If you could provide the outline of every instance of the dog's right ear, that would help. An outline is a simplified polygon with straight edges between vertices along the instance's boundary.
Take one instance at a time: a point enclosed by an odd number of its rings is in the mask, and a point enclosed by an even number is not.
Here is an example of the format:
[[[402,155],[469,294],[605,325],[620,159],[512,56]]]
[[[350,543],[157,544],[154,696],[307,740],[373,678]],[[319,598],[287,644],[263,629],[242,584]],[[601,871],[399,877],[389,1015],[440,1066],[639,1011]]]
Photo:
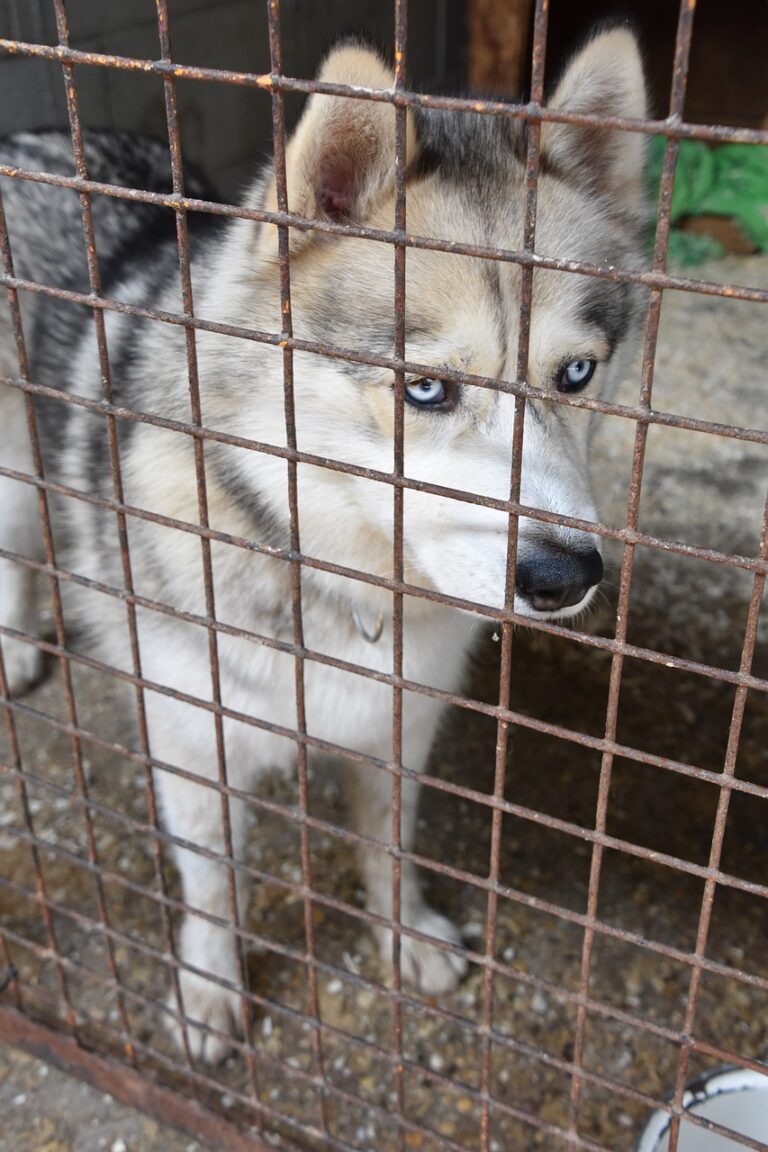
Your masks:
[[[395,107],[390,103],[315,93],[310,98],[299,123],[286,148],[286,173],[289,211],[314,219],[363,222],[374,203],[395,186]],[[394,87],[394,73],[373,50],[357,42],[348,41],[332,50],[319,71],[318,80],[323,82],[382,89]],[[300,251],[321,234],[291,229],[291,252]],[[276,228],[266,225],[262,239],[262,254],[266,257],[275,256],[277,249]],[[407,112],[407,164],[416,157],[416,140],[412,114]],[[273,176],[267,190],[265,208],[277,210],[276,184]]]

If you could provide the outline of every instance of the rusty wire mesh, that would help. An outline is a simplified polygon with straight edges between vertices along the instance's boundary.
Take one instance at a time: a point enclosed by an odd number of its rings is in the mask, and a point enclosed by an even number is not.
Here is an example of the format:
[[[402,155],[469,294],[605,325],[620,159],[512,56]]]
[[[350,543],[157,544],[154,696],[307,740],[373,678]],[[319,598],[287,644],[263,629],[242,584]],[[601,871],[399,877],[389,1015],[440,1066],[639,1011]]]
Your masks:
[[[73,189],[79,196],[88,258],[89,294],[18,278],[0,201],[2,276],[15,328],[20,374],[0,382],[23,393],[34,452],[33,475],[2,467],[0,474],[35,487],[45,542],[43,563],[3,549],[0,554],[49,578],[56,639],[25,638],[59,661],[67,705],[61,718],[10,697],[0,655],[0,684],[11,753],[1,770],[16,783],[24,823],[15,833],[28,846],[35,885],[0,876],[0,885],[38,908],[45,936],[38,942],[5,925],[1,933],[5,971],[0,1033],[52,1054],[68,1067],[230,1149],[265,1147],[256,1131],[279,1132],[289,1142],[351,1152],[354,1145],[334,1131],[333,1110],[339,1103],[358,1108],[394,1134],[399,1147],[451,1148],[463,1152],[467,1147],[408,1114],[406,1078],[415,1071],[435,1090],[459,1089],[476,1115],[481,1152],[494,1148],[493,1120],[507,1116],[551,1147],[611,1152],[579,1129],[584,1086],[671,1114],[670,1148],[675,1152],[691,1055],[761,1069],[761,1062],[696,1036],[697,999],[704,972],[768,993],[768,978],[706,955],[713,903],[718,885],[765,899],[768,886],[725,872],[721,860],[729,804],[735,793],[765,801],[768,788],[736,775],[736,762],[748,691],[768,691],[768,681],[752,672],[760,607],[768,571],[768,507],[756,556],[739,555],[647,534],[638,528],[646,439],[654,424],[768,446],[768,432],[686,416],[653,408],[654,357],[664,289],[768,304],[768,291],[666,273],[672,191],[680,139],[768,144],[768,132],[683,122],[695,2],[681,0],[668,116],[641,121],[567,113],[543,107],[548,1],[536,2],[530,101],[514,104],[417,94],[406,87],[407,0],[394,2],[396,81],[392,90],[360,89],[285,76],[282,62],[279,0],[267,2],[271,71],[264,75],[182,66],[173,59],[167,0],[156,0],[161,58],[131,59],[72,49],[65,0],[55,0],[58,46],[0,41],[2,52],[61,62],[77,173],[72,178],[0,166],[0,175]],[[436,375],[436,369],[405,358],[405,264],[408,250],[420,248],[518,264],[522,270],[517,379],[502,381],[456,371],[438,373],[449,381],[510,392],[516,398],[513,465],[508,500],[499,500],[408,477],[402,452],[405,374]],[[229,915],[241,950],[241,1011],[247,1037],[253,1006],[288,1016],[308,1031],[312,1056],[304,1066],[264,1050],[257,1041],[234,1041],[247,1065],[247,1085],[226,1090],[241,1112],[237,1126],[221,1115],[221,1080],[193,1060],[183,1019],[185,1056],[173,1059],[135,1031],[132,1006],[167,1014],[167,1006],[128,985],[116,956],[119,948],[150,957],[180,981],[173,918],[183,908],[166,876],[163,851],[174,839],[159,823],[153,779],[155,767],[210,787],[222,806],[229,871]],[[308,797],[309,750],[336,753],[391,777],[394,973],[392,987],[375,986],[393,1010],[390,1044],[374,1044],[323,1018],[317,981],[341,976],[362,991],[372,983],[317,953],[316,910],[334,910],[365,924],[381,919],[315,886],[311,834],[327,832],[353,846],[366,838],[311,813]],[[652,268],[642,272],[536,254],[536,218],[540,129],[546,120],[666,136]],[[472,111],[527,122],[524,247],[514,251],[421,237],[406,230],[405,119],[409,106]],[[483,948],[453,947],[482,971],[480,1019],[468,1023],[437,1002],[417,1002],[420,1013],[467,1029],[477,1043],[478,1081],[456,1082],[449,1071],[414,1063],[404,1045],[404,1013],[418,1001],[400,984],[400,936],[416,932],[399,924],[402,862],[475,887],[486,899]],[[389,102],[396,108],[396,216],[391,231],[303,218],[287,210],[284,95],[293,91]],[[635,405],[541,392],[526,382],[533,274],[538,267],[646,286],[648,298],[640,387]],[[403,848],[400,839],[401,786],[412,774],[401,762],[403,692],[419,693],[487,717],[498,726],[491,791],[422,775],[425,786],[484,808],[491,818],[491,850],[484,876]],[[526,401],[545,399],[633,422],[635,429],[628,508],[622,528],[564,517],[521,504],[522,435]],[[395,345],[389,357],[297,338],[291,325],[290,228],[354,236],[392,247],[395,264]],[[753,580],[738,670],[638,646],[627,639],[634,552],[640,547],[744,570]],[[269,212],[185,196],[176,87],[179,78],[241,85],[264,92],[272,101],[278,210]],[[518,516],[590,531],[623,545],[615,634],[608,638],[518,616],[513,611]],[[499,509],[510,516],[506,608],[496,610],[408,584],[403,563],[403,498],[409,489]],[[391,473],[320,457],[298,449],[292,381],[295,350],[391,369],[395,380],[395,446]],[[99,183],[88,178],[74,66],[141,71],[163,79],[173,187],[168,195]],[[725,762],[717,772],[619,742],[618,709],[625,661],[632,659],[721,682],[734,688]],[[260,331],[203,319],[194,314],[187,213],[193,212],[268,222],[279,235],[281,332]],[[357,571],[301,552],[296,470],[300,464],[319,466],[392,487],[395,540],[392,579]],[[102,294],[91,204],[97,194],[165,207],[175,214],[184,312],[170,315]],[[282,348],[286,445],[259,443],[204,426],[195,348],[197,331],[209,331]],[[608,803],[616,757],[716,786],[719,796],[706,865],[655,851],[608,832]],[[502,664],[496,704],[412,682],[403,676],[403,602],[405,595],[445,602],[499,623]],[[610,655],[610,677],[603,735],[597,736],[530,715],[510,705],[516,624]],[[301,567],[313,568],[380,586],[393,594],[392,673],[374,672],[304,645]],[[184,328],[191,414],[187,422],[129,408],[114,401],[104,319],[109,311]],[[205,444],[217,441],[286,460],[291,546],[281,549],[212,528],[206,494]],[[598,906],[606,850],[650,860],[703,883],[694,949],[682,949],[601,919]],[[508,800],[504,786],[511,725],[585,747],[601,756],[596,811],[588,828]],[[103,387],[101,400],[60,393],[31,379],[18,294],[42,294],[92,309]],[[385,761],[334,746],[307,730],[303,672],[307,661],[374,678],[392,690],[392,758]],[[191,524],[125,502],[117,428],[119,421],[142,421],[189,437],[194,445],[199,519]],[[504,816],[530,820],[590,845],[587,909],[581,913],[502,883],[500,849]],[[290,643],[217,619],[211,559],[213,541],[266,554],[291,566],[293,635]],[[599,937],[635,946],[684,965],[689,975],[683,1025],[676,1029],[600,999],[591,982],[594,944]],[[37,396],[77,405],[105,418],[113,489],[109,499],[45,477],[34,401]],[[222,702],[217,651],[220,635],[243,637],[294,657],[297,712],[295,729],[235,711]],[[206,612],[197,614],[141,596],[133,584],[127,525],[135,517],[199,537],[203,562]],[[577,988],[519,970],[497,955],[497,910],[501,898],[551,915],[582,933]],[[140,607],[175,616],[208,630],[212,699],[198,699],[144,678],[135,616]],[[48,499],[51,492],[113,511],[121,544],[124,586],[117,588],[61,567],[55,554]],[[584,1063],[586,1027],[594,1017],[623,1024],[675,1046],[677,1066],[673,1099],[659,1099]],[[296,805],[243,793],[228,783],[223,725],[227,718],[283,735],[297,746],[298,788]],[[146,690],[185,700],[213,715],[219,778],[210,783],[151,754],[144,700]],[[63,581],[80,584],[125,603],[132,650],[132,672],[120,670],[69,648],[61,595]],[[500,977],[548,993],[575,1011],[571,1050],[559,1057],[494,1026],[494,988]],[[281,817],[298,829],[300,870],[292,880],[234,861],[228,820],[230,797]],[[83,667],[127,682],[134,687],[139,743],[128,747],[81,726],[72,672]],[[283,945],[239,923],[234,869],[241,868],[295,896],[302,907],[304,946]],[[498,1052],[565,1075],[568,1106],[564,1124],[497,1096],[492,1069]],[[118,753],[143,771],[147,819],[128,817],[89,795],[86,748]],[[328,1044],[336,1038],[371,1051],[393,1074],[394,1104],[390,1110],[328,1075]],[[24,717],[52,726],[70,739],[74,788],[63,787],[25,767],[17,726]],[[246,946],[258,944],[279,960],[301,964],[307,980],[303,1008],[246,989]],[[104,863],[98,851],[98,822],[107,817],[151,840],[154,878],[151,887]],[[43,786],[83,813],[86,857],[49,843],[36,829],[29,786]],[[105,884],[153,901],[163,922],[164,946],[160,949],[122,930],[105,893]],[[94,878],[99,915],[95,918],[51,891],[42,858],[51,853]],[[56,923],[63,918],[98,933],[106,946],[107,971],[100,973],[59,945]],[[70,985],[82,976],[115,995],[116,1017],[107,1024],[75,1005]],[[261,1085],[265,1073],[276,1073],[313,1102],[304,1119],[289,1115]],[[18,972],[17,948],[53,966],[56,993],[46,1001]],[[692,1117],[691,1122],[719,1132],[714,1122]],[[767,1147],[743,1136],[744,1147]]]

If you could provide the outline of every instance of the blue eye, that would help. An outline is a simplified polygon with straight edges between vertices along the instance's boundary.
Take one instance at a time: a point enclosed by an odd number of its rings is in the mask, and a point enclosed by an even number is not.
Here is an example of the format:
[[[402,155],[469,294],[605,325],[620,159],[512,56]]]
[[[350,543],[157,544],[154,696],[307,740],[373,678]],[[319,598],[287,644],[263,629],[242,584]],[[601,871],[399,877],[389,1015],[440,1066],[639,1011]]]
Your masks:
[[[424,407],[435,407],[443,404],[446,399],[446,388],[442,381],[430,378],[423,378],[406,384],[405,389],[406,399],[415,406]]]
[[[557,386],[558,390],[565,393],[577,392],[584,388],[591,379],[597,366],[597,362],[593,359],[581,358],[570,361],[562,371]]]

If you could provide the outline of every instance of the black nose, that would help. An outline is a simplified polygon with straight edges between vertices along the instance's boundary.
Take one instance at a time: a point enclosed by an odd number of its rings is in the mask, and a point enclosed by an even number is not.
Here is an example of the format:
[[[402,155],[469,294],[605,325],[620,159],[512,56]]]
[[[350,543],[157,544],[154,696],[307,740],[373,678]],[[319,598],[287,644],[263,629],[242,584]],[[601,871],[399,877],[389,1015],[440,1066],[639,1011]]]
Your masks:
[[[593,586],[599,583],[603,575],[603,566],[600,553],[594,548],[587,551],[570,552],[552,547],[541,547],[518,561],[516,571],[516,589],[536,611],[550,613],[579,603]]]

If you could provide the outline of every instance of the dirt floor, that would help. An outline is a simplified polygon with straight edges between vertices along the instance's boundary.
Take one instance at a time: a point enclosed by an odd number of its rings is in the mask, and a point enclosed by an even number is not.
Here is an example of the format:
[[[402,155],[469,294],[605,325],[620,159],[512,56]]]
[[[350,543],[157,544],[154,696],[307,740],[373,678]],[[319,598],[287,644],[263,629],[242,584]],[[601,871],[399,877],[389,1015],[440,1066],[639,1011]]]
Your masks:
[[[581,1086],[578,1131],[612,1152],[630,1152],[649,1111],[639,1094],[661,1099],[673,1089],[691,971],[681,956],[694,948],[704,881],[657,859],[659,854],[706,866],[718,793],[717,785],[620,757],[613,764],[607,832],[658,854],[649,861],[609,848],[603,858],[598,917],[603,924],[639,934],[667,948],[666,954],[597,933],[589,994],[603,1009],[589,1011],[583,1055],[584,1069],[630,1089],[624,1096],[589,1078]],[[491,1090],[498,1102],[534,1115],[539,1126],[492,1107],[491,1146],[497,1152],[560,1151],[568,1146],[545,1126],[567,1124],[583,931],[572,915],[585,913],[592,846],[577,830],[594,828],[600,753],[518,726],[513,733],[506,798],[563,822],[554,830],[521,815],[503,818],[501,881],[511,892],[500,901],[496,956],[510,972],[494,980]],[[96,746],[84,746],[90,796],[117,813],[94,821],[98,859],[115,874],[103,887],[111,922],[123,933],[113,957],[128,992],[118,1001],[109,980],[103,933],[82,920],[55,914],[53,925],[61,951],[76,964],[66,979],[87,1040],[108,1044],[107,1030],[129,1019],[146,1069],[161,1077],[171,1050],[153,1005],[168,989],[159,905],[119,882],[156,883],[151,837],[125,832],[119,814],[147,818],[141,768]],[[393,1013],[368,930],[356,918],[315,906],[325,1075],[341,1092],[329,1094],[326,1120],[331,1132],[362,1152],[388,1152],[399,1145],[392,1113],[397,1087],[392,1065],[378,1050],[392,1046]],[[307,1006],[306,969],[290,955],[304,947],[303,905],[279,880],[300,878],[298,835],[278,806],[296,803],[293,785],[275,782],[266,794],[276,810],[259,812],[250,862],[276,877],[257,891],[248,924],[290,954],[255,953],[249,957],[249,983],[257,1000],[258,1091],[267,1108],[284,1114],[283,1132],[323,1123],[311,1080],[288,1081],[290,1070],[318,1071],[311,1032],[300,1016]],[[757,552],[768,478],[768,450],[745,441],[651,427],[639,528],[671,538],[749,557]],[[731,300],[668,292],[663,304],[654,407],[750,427],[765,426],[766,310]],[[629,625],[629,642],[727,669],[738,669],[752,578],[745,570],[637,548]],[[407,1131],[406,1147],[438,1152],[440,1133],[471,1149],[479,1148],[481,1043],[472,1026],[482,1020],[483,974],[475,965],[460,989],[441,1003],[450,1020],[414,994],[403,1007],[404,1113],[435,1131],[435,1140]],[[0,1148],[21,1152],[175,1152],[198,1147],[7,1050],[0,1049]],[[624,669],[617,738],[623,744],[716,773],[722,771],[735,689],[715,679],[628,657]],[[70,738],[37,720],[20,719],[25,767],[49,784],[29,784],[34,828],[52,850],[41,853],[49,897],[98,920],[97,891],[87,869],[83,815],[63,791],[72,785]],[[513,707],[523,713],[596,736],[603,736],[611,655],[593,647],[518,631],[514,638]],[[704,973],[694,1035],[739,1056],[768,1056],[766,994],[752,986]],[[418,851],[481,878],[487,874],[491,823],[488,807],[434,790],[425,794]],[[716,961],[768,977],[766,909],[760,897],[718,886],[706,956]],[[435,775],[487,792],[492,788],[496,725],[475,711],[456,711],[448,717],[430,767]],[[729,874],[759,883],[766,879],[763,800],[736,792],[730,804],[722,865]],[[598,488],[606,523],[623,525],[634,427],[630,421],[603,417],[597,434]],[[357,907],[362,899],[352,851],[340,838],[318,833],[312,843],[316,885]],[[487,902],[477,886],[432,876],[428,883],[432,901],[459,922],[469,946],[482,953]],[[21,823],[15,785],[0,778],[0,876],[34,891],[29,846],[17,836]],[[131,741],[109,683],[81,669],[75,676],[81,724],[108,739]],[[764,694],[749,695],[736,771],[740,778],[768,786],[768,702]],[[229,1115],[248,1120],[249,1077],[243,1059],[234,1058],[212,1074],[221,1089],[204,1095]],[[17,936],[44,945],[44,928],[34,900],[1,885],[1,921]],[[469,696],[496,701],[499,647],[490,628],[479,636]],[[26,990],[54,993],[58,976],[51,959],[15,944],[11,950]],[[768,287],[768,257],[723,260],[700,271],[712,279]],[[310,810],[340,825],[347,821],[334,775],[314,765]],[[53,673],[27,700],[35,709],[65,719],[60,677]],[[607,601],[591,630],[612,635],[611,585],[616,586],[620,553],[612,549]],[[768,677],[768,620],[764,611],[754,671]],[[130,947],[132,935],[158,949],[154,960]],[[693,1055],[692,1075],[718,1062]],[[356,1093],[364,1103],[354,1107],[342,1092]]]

